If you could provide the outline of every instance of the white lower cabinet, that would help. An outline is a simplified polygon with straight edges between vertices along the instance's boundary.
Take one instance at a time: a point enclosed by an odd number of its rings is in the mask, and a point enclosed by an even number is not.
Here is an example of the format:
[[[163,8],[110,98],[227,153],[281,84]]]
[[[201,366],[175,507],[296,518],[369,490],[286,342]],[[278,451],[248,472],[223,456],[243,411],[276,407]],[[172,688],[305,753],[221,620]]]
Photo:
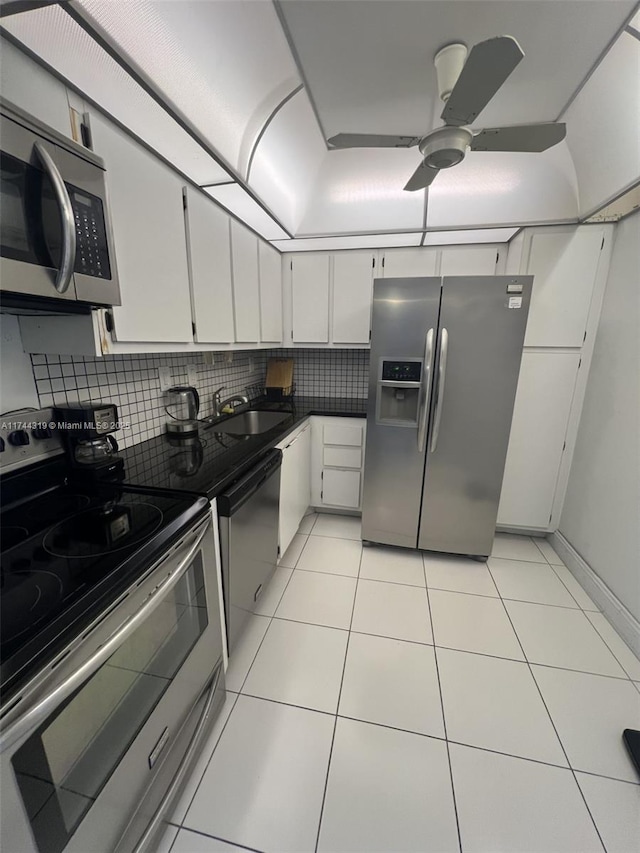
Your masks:
[[[320,508],[324,507],[339,509],[359,510],[361,506],[361,496],[366,422],[364,418],[353,418],[322,416],[313,416],[312,423],[311,505]]]
[[[322,505],[356,509],[360,508],[361,471],[330,468],[323,468],[322,495]]]
[[[498,525],[547,530],[550,524],[559,471],[567,432],[580,360],[580,352],[524,352],[522,361],[497,520]]]
[[[311,423],[308,419],[304,424],[286,438],[277,446],[283,453],[281,473],[279,535],[279,552],[281,556],[286,552],[310,503],[311,463]]]

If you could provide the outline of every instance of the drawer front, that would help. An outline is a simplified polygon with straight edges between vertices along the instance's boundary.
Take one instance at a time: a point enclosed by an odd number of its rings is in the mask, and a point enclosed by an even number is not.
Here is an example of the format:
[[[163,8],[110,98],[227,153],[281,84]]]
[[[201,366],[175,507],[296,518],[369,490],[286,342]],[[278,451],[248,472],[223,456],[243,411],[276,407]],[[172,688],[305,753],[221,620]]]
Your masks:
[[[334,424],[325,424],[323,432],[323,443],[325,444],[361,447],[363,442],[363,430],[361,426],[349,426]]]
[[[323,493],[322,502],[326,505],[357,509],[360,505],[360,482],[361,478],[360,471],[353,471],[333,469],[325,469],[323,473]]]
[[[361,448],[351,447],[337,447],[325,445],[323,449],[323,465],[332,467],[361,469],[362,465],[362,452]]]

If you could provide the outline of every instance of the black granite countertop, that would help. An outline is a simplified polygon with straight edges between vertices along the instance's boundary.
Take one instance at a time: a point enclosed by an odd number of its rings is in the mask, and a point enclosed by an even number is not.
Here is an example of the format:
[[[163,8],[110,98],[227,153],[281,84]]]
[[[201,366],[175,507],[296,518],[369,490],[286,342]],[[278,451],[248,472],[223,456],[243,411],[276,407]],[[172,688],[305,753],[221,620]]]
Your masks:
[[[261,434],[246,436],[224,434],[215,429],[220,420],[210,425],[203,423],[197,437],[186,439],[169,438],[167,433],[120,451],[125,463],[125,484],[139,485],[188,491],[206,495],[209,499],[213,499],[310,415],[321,415],[347,417],[366,417],[367,400],[359,398],[330,398],[296,397],[293,403],[256,402],[251,407],[265,410],[286,412],[288,416],[283,422]]]

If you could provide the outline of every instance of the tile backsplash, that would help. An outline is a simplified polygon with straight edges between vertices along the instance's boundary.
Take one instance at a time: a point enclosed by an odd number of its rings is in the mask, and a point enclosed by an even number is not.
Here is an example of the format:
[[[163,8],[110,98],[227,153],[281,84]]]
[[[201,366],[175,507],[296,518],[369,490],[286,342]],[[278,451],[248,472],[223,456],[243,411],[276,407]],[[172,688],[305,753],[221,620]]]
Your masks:
[[[201,416],[206,417],[213,412],[213,393],[221,386],[226,386],[222,394],[223,398],[264,382],[267,360],[270,355],[295,358],[294,378],[298,396],[365,397],[367,393],[369,354],[367,350],[278,349],[224,352],[214,352],[214,365],[206,362],[206,353],[121,355],[100,358],[41,355],[32,355],[31,360],[40,406],[45,407],[79,400],[108,401],[117,405],[121,422],[130,425],[120,431],[117,438],[121,446],[130,446],[162,433],[165,428],[164,402],[158,375],[158,368],[167,368],[171,370],[173,384],[188,384],[188,366],[195,367],[197,374],[196,386],[201,398]],[[227,361],[228,355],[232,355],[232,362]]]

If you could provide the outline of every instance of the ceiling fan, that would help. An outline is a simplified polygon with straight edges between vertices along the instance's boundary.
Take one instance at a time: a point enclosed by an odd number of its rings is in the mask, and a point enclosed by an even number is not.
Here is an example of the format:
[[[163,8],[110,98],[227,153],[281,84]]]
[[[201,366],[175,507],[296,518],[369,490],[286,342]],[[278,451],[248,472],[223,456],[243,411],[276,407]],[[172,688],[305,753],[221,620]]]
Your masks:
[[[469,149],[473,151],[541,152],[560,142],[566,135],[566,124],[554,122],[483,129],[474,133],[469,127],[524,57],[524,53],[516,40],[510,36],[499,36],[477,43],[467,55],[466,45],[458,43],[448,45],[440,50],[434,58],[438,80],[439,95],[445,104],[441,117],[445,124],[421,137],[341,133],[327,140],[332,149],[367,147],[400,148],[418,147],[424,159],[404,188],[409,192],[429,187],[440,170],[454,166],[461,162]]]

